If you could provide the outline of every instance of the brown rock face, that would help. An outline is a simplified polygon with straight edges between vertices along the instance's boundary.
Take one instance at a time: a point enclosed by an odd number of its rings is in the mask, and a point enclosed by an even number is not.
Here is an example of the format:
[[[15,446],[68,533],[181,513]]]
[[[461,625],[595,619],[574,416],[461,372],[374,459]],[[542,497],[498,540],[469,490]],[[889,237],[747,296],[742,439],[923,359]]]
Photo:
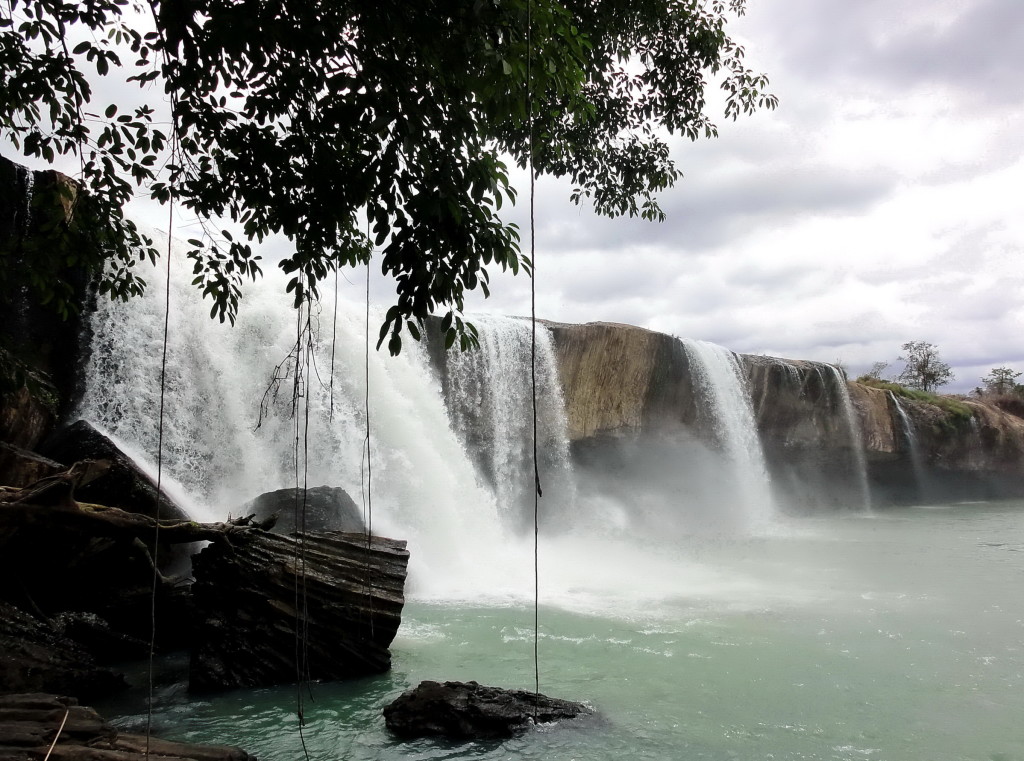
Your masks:
[[[739,355],[774,491],[790,503],[814,509],[823,505],[848,506],[861,500],[865,482],[877,503],[925,499],[979,499],[1024,495],[1024,420],[995,405],[963,400],[940,404],[896,396],[887,389],[850,382],[825,363]],[[595,323],[584,325],[550,324],[566,406],[569,434],[578,464],[613,482],[637,476],[633,471],[683,440],[708,440],[709,420],[685,352],[673,337],[626,325]],[[693,451],[679,448],[672,456],[691,456]]]
[[[633,326],[608,323],[592,323],[584,325],[551,324],[566,407],[570,439],[579,440],[597,436],[636,434],[649,425],[660,408],[685,416],[686,392],[675,387],[685,378],[684,369],[674,362],[673,339],[669,336]]]

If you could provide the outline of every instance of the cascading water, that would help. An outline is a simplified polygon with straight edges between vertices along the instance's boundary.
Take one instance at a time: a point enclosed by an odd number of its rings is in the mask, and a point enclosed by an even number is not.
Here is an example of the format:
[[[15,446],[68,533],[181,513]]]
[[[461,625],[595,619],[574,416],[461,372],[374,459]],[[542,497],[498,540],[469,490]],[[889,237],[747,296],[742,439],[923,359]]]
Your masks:
[[[180,255],[172,273],[164,439],[164,477],[175,479],[201,508],[202,517],[223,517],[260,493],[301,484],[343,486],[359,504],[363,486],[362,455],[365,434],[364,395],[364,306],[339,304],[335,353],[333,408],[328,387],[331,375],[333,305],[325,303],[314,319],[319,322],[314,363],[300,392],[299,414],[309,404],[308,459],[303,463],[303,446],[296,466],[296,419],[291,415],[293,359],[287,359],[296,341],[296,316],[277,273],[267,273],[267,282],[248,289],[234,327],[211,321]],[[461,584],[481,584],[479,567],[496,567],[494,548],[505,544],[493,494],[481,484],[460,440],[451,429],[436,377],[419,345],[410,341],[396,358],[371,351],[369,372],[373,467],[373,525],[376,533],[410,539],[412,587],[430,595],[430,583],[455,596],[464,593]],[[126,304],[102,300],[90,321],[94,335],[80,415],[140,451],[152,463],[156,458],[163,309],[162,273],[155,272],[146,296]],[[260,422],[260,407],[278,365],[285,376]],[[371,329],[381,322],[380,314],[371,317]],[[460,541],[473,535],[473,544]]]
[[[528,320],[490,315],[471,317],[479,332],[480,350],[448,354],[446,366],[446,398],[453,425],[476,460],[484,476],[495,492],[501,509],[515,527],[532,522],[533,498],[532,429],[533,401],[530,376],[531,326]],[[575,493],[564,404],[550,334],[547,328],[538,325],[536,351],[538,469],[543,490],[546,519],[555,512],[564,517],[571,508]]]
[[[900,403],[898,397],[890,390],[889,397],[900,421],[901,429],[907,448],[914,477],[914,485],[919,497],[925,497],[927,479],[924,458],[912,421]]]
[[[735,354],[725,348],[709,342],[692,340],[681,340],[682,345],[690,361],[691,374],[709,413],[723,453],[731,465],[739,508],[749,525],[754,528],[765,526],[775,513],[767,468],[753,410],[742,370]],[[728,495],[728,491],[723,483],[722,495]]]
[[[871,497],[867,471],[867,466],[860,426],[858,420],[844,375],[838,368],[832,365],[826,365],[830,372],[832,380],[832,386],[835,390],[845,421],[850,443],[850,447],[858,488],[861,494],[862,505],[865,510],[871,510]]]
[[[480,354],[449,357],[448,413],[438,378],[420,345],[410,342],[396,359],[371,350],[369,371],[373,466],[373,524],[375,532],[410,540],[410,595],[422,599],[510,600],[532,597],[532,542],[509,506],[532,488],[532,472],[522,444],[530,441],[528,322],[486,317],[477,320],[483,337]],[[300,391],[300,413],[309,404],[308,460],[301,445],[296,468],[296,441],[303,428],[291,414],[296,316],[277,272],[246,292],[234,327],[212,322],[180,256],[172,273],[163,477],[179,483],[203,518],[221,518],[262,492],[300,484],[342,486],[360,502],[365,418],[363,410],[364,306],[339,304],[332,407],[327,387],[331,374],[333,304],[324,303],[318,315],[313,367]],[[574,609],[643,607],[645,600],[679,593],[680,578],[697,590],[733,584],[697,562],[682,562],[675,544],[683,506],[635,519],[638,503],[627,493],[641,488],[635,476],[608,476],[633,483],[615,507],[624,518],[621,524],[609,523],[593,502],[569,515],[574,492],[559,387],[547,330],[538,331],[538,409],[542,475],[541,595],[550,603]],[[103,301],[91,319],[94,338],[80,414],[155,463],[163,309],[162,272],[153,273],[148,295],[127,304]],[[700,463],[687,463],[689,484],[708,492],[706,503],[743,513],[742,528],[754,525],[771,513],[771,501],[753,418],[734,357],[726,350],[693,342],[693,363],[721,439],[720,452],[702,451]],[[282,378],[261,421],[260,406],[278,368]],[[493,442],[484,443],[476,422],[494,427]],[[709,465],[721,478],[709,478],[702,468]],[[468,431],[470,453],[458,432]],[[382,319],[371,315],[371,328]]]

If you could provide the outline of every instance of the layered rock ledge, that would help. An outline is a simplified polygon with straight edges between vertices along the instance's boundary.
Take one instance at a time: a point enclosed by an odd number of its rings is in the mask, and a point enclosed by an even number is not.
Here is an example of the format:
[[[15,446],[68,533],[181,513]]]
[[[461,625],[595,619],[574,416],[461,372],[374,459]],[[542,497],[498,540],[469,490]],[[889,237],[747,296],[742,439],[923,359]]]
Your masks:
[[[0,761],[31,761],[49,758],[58,761],[136,761],[147,757],[156,761],[256,761],[255,757],[238,748],[225,746],[208,746],[176,742],[119,732],[90,707],[79,705],[75,698],[41,693],[0,695]]]

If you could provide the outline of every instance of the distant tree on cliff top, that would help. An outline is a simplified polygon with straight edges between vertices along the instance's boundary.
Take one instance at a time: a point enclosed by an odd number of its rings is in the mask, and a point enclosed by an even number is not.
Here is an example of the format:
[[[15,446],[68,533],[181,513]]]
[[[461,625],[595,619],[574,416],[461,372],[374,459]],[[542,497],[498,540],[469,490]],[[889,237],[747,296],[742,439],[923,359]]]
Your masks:
[[[492,0],[434,3],[346,0],[90,0],[13,0],[0,4],[0,134],[30,158],[79,157],[78,179],[120,239],[107,249],[104,289],[124,298],[140,290],[132,265],[157,253],[119,211],[140,185],[162,203],[174,199],[191,215],[212,224],[227,218],[245,232],[242,239],[212,228],[190,243],[196,284],[213,301],[212,316],[234,321],[241,284],[261,271],[250,242],[283,233],[294,247],[283,262],[297,306],[312,296],[331,271],[366,261],[375,245],[383,272],[395,278],[396,298],[379,336],[398,352],[403,328],[417,336],[416,322],[443,309],[448,342],[470,338],[460,318],[465,290],[488,288],[488,264],[515,271],[533,266],[520,252],[518,231],[496,215],[503,202],[516,199],[502,156],[525,168],[532,156],[536,173],[571,178],[573,201],[589,199],[600,214],[664,218],[655,196],[680,178],[664,136],[713,137],[718,130],[707,114],[705,90],[711,78],[726,91],[725,118],[777,105],[764,76],[745,67],[744,50],[725,34],[726,13],[743,14],[745,0],[560,0]],[[170,124],[157,124],[153,107],[93,103],[94,85],[109,75],[114,93],[124,79],[165,92],[173,114]],[[43,271],[33,282],[55,276]]]
[[[904,370],[897,376],[896,381],[908,387],[928,392],[933,392],[939,387],[948,383],[954,379],[954,375],[950,366],[941,360],[937,347],[933,344],[922,341],[911,341],[902,345],[903,354],[897,360],[905,363]]]
[[[1012,368],[1001,366],[992,369],[989,374],[982,379],[985,391],[989,394],[1000,396],[1013,394],[1018,392],[1022,388],[1017,384],[1016,379],[1022,375],[1022,372],[1014,371]]]

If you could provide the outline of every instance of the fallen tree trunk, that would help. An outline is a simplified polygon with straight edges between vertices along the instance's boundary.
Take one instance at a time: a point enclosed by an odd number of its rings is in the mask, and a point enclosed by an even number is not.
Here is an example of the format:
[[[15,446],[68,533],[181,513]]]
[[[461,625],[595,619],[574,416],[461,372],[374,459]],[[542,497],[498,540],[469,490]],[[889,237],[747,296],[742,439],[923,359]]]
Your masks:
[[[191,521],[156,520],[142,514],[127,512],[118,508],[69,501],[52,504],[39,504],[22,501],[4,501],[0,497],[0,544],[4,534],[13,530],[31,527],[45,530],[78,531],[93,537],[153,539],[159,522],[160,541],[173,544],[203,541],[223,541],[254,530],[264,528],[264,524],[250,523],[243,519],[228,522],[202,523]]]

